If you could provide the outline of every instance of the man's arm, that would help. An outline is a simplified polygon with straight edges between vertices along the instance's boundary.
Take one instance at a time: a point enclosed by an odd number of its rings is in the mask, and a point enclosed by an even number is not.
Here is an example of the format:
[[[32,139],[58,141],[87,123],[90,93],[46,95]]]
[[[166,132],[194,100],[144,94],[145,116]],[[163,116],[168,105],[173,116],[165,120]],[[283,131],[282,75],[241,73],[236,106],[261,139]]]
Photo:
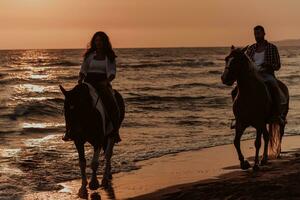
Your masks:
[[[262,68],[266,71],[271,71],[269,72],[278,71],[281,67],[281,63],[279,53],[277,47],[274,45],[273,45],[269,48],[271,48],[268,55],[267,55],[268,57],[267,62],[266,62],[262,64]]]
[[[274,61],[273,68],[276,72],[277,71],[281,68],[281,63],[279,54],[278,50],[276,46],[273,46],[273,51]]]

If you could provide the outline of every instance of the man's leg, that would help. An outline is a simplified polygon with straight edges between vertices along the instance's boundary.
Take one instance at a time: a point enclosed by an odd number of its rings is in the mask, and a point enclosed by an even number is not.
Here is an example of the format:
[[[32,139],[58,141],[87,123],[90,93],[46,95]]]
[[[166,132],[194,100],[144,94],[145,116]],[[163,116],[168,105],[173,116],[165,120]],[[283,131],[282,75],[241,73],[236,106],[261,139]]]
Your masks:
[[[275,121],[282,123],[281,114],[281,98],[280,89],[277,81],[273,75],[267,74],[265,75],[263,75],[265,82],[269,89],[272,97],[273,105],[273,109],[272,116],[273,114],[272,120]]]

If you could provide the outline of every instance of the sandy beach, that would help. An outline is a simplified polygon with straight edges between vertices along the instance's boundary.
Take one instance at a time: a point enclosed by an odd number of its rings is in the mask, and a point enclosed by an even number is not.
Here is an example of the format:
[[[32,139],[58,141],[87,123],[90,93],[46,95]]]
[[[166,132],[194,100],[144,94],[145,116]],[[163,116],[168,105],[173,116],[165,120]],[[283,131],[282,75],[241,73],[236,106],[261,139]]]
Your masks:
[[[139,162],[140,169],[126,173],[122,172],[114,175],[111,187],[107,190],[101,189],[94,191],[89,191],[91,199],[110,199],[300,199],[300,192],[298,184],[300,180],[300,136],[284,137],[282,148],[283,149],[281,158],[277,160],[271,160],[267,166],[261,167],[260,171],[255,173],[251,169],[246,171],[240,171],[239,165],[233,145],[225,145],[193,151],[179,153],[175,155],[169,155],[146,161]],[[62,189],[58,191],[30,192],[23,197],[24,200],[43,199],[78,199],[76,195],[78,189],[80,185],[80,180],[75,180],[70,182],[61,183]],[[252,139],[242,142],[243,151],[250,161],[253,162],[254,147]]]

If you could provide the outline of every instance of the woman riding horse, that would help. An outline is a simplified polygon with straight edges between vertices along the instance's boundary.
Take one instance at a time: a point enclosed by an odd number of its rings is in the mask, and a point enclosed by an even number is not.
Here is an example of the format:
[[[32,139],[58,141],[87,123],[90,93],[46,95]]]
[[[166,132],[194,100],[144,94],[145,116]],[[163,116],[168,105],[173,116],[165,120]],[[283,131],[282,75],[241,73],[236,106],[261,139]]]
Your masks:
[[[118,130],[119,130],[119,124],[120,112],[116,101],[114,96],[113,91],[111,84],[116,75],[116,57],[115,53],[112,48],[109,38],[106,33],[100,31],[95,33],[92,38],[90,42],[90,46],[87,50],[84,56],[84,60],[80,70],[78,83],[81,84],[83,81],[90,84],[97,90],[98,94],[102,101],[107,112],[106,112],[110,121],[112,122],[114,128],[113,133],[115,136],[115,142],[119,142],[121,141]],[[63,138],[64,142],[65,141],[71,140],[71,136],[66,133]]]
[[[96,32],[91,40],[90,47],[85,54],[83,63],[80,70],[78,85],[71,90],[67,92],[61,85],[60,88],[65,97],[64,106],[64,110],[66,126],[66,133],[63,140],[73,140],[79,155],[79,163],[81,172],[82,184],[77,195],[82,198],[87,198],[88,193],[86,187],[88,183],[86,174],[85,143],[88,142],[93,146],[94,152],[91,164],[92,174],[89,184],[89,189],[96,190],[100,187],[97,177],[97,171],[99,164],[99,159],[100,151],[103,149],[105,153],[105,164],[102,182],[102,187],[109,187],[110,179],[112,178],[111,169],[111,159],[115,143],[120,142],[119,129],[125,116],[125,106],[124,101],[121,95],[118,91],[112,89],[111,82],[115,77],[116,73],[115,55],[108,37],[104,32]],[[112,122],[113,130],[107,131],[106,127],[111,127],[108,121]],[[101,98],[103,104],[99,103]],[[105,114],[104,110],[108,111]]]

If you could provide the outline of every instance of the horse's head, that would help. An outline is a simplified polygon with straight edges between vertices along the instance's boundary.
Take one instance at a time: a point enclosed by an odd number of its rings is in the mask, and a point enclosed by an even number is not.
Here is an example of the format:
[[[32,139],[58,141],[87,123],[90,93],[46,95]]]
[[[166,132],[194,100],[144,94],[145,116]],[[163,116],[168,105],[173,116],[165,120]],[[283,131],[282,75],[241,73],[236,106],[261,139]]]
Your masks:
[[[88,116],[90,113],[92,109],[91,99],[89,94],[88,87],[88,86],[84,84],[80,84],[75,86],[72,90],[68,91],[65,90],[61,85],[59,86],[61,91],[64,95],[65,96],[64,107],[64,111],[66,127],[66,131],[72,135],[78,135],[83,134],[83,130],[84,131],[88,121]]]
[[[239,75],[242,68],[247,62],[248,57],[246,56],[245,52],[247,48],[248,47],[246,47],[242,49],[233,47],[232,45],[230,54],[225,58],[226,66],[225,64],[225,69],[221,77],[223,84],[225,84],[229,86],[233,85],[234,82],[238,79],[238,75]]]

